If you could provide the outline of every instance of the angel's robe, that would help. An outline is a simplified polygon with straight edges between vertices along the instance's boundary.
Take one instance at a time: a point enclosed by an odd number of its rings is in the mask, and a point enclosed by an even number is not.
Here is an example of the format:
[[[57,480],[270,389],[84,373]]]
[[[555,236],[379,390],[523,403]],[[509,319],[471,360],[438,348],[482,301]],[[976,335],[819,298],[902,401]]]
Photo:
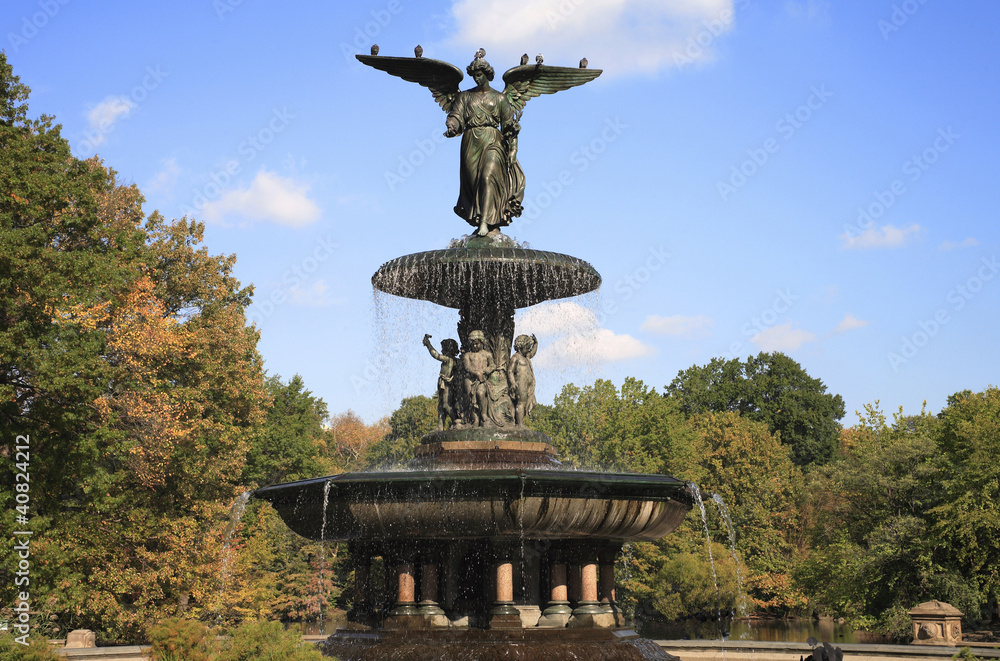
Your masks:
[[[460,175],[460,193],[454,212],[476,228],[484,223],[489,229],[509,225],[512,218],[520,215],[524,191],[524,174],[516,158],[517,142],[517,116],[508,99],[502,94],[492,89],[480,90],[474,89],[458,93],[449,110],[449,118],[456,119],[462,132]]]

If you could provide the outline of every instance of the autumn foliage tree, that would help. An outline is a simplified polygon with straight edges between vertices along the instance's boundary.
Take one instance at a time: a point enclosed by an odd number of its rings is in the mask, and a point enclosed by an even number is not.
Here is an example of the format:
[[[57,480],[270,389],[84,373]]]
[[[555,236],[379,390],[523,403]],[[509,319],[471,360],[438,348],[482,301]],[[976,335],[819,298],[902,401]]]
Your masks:
[[[267,399],[254,328],[247,327],[244,312],[252,293],[231,277],[234,258],[213,256],[200,246],[203,226],[187,219],[171,222],[142,211],[142,196],[134,186],[124,186],[98,160],[75,160],[50,118],[28,119],[27,93],[0,54],[0,404],[4,425],[3,475],[11,476],[14,437],[30,438],[31,462],[32,593],[46,596],[33,604],[44,620],[62,628],[93,628],[105,640],[141,640],[148,621],[178,611],[202,609],[217,588],[220,540],[228,505],[242,489],[238,482],[249,445],[260,431]],[[11,603],[13,580],[2,580],[3,603]],[[4,490],[4,513],[11,512],[9,491]],[[9,533],[14,522],[6,515],[3,528]]]

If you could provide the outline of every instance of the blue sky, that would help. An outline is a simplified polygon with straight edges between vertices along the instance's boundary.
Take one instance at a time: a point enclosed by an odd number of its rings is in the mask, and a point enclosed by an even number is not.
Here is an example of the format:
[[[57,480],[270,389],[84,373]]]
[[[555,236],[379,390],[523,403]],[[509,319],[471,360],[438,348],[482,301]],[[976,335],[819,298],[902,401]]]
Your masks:
[[[54,114],[78,157],[99,156],[147,195],[146,210],[206,220],[208,250],[238,255],[237,276],[257,289],[250,317],[262,332],[260,347],[270,374],[299,375],[336,412],[352,409],[370,421],[391,412],[404,396],[433,393],[438,365],[420,345],[423,333],[454,338],[457,313],[372,293],[370,275],[385,261],[404,254],[439,248],[471,229],[451,211],[458,193],[458,141],[443,139],[444,115],[425,89],[362,66],[351,57],[377,42],[383,55],[411,55],[414,46],[464,69],[479,46],[500,75],[524,53],[543,53],[547,64],[574,66],[583,56],[604,75],[583,87],[530,101],[521,120],[519,159],[527,177],[526,213],[506,231],[522,242],[589,260],[605,278],[600,294],[520,311],[517,331],[538,333],[538,401],[548,404],[564,383],[633,376],[661,389],[681,370],[720,355],[745,358],[762,350],[783,350],[844,399],[849,413],[878,398],[886,410],[939,410],[951,392],[996,384],[1000,353],[1000,234],[997,221],[1000,138],[1000,4],[986,0],[955,3],[941,1],[592,0],[306,3],[226,0],[162,3],[7,0],[0,9],[3,47],[21,80],[31,87],[31,114]]]

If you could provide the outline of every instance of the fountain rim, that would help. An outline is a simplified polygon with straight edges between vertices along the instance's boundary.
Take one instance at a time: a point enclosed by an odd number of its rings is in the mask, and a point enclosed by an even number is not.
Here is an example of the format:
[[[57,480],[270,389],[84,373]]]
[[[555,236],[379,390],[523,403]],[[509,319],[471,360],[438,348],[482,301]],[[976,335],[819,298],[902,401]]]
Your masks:
[[[437,291],[415,290],[408,286],[402,286],[391,278],[390,273],[420,271],[435,265],[442,266],[454,264],[475,264],[485,267],[515,264],[527,269],[531,267],[546,267],[577,274],[572,287],[565,284],[553,293],[516,296],[510,298],[514,308],[529,307],[545,301],[573,297],[593,292],[601,286],[602,279],[598,271],[588,262],[582,259],[561,253],[511,246],[483,246],[476,244],[407,254],[384,262],[372,276],[372,285],[376,290],[400,297],[427,301],[453,309],[460,309],[462,305],[462,293],[449,290],[447,294]]]
[[[471,469],[447,470],[429,469],[421,470],[344,473],[258,488],[252,492],[252,497],[275,502],[315,489],[322,491],[330,483],[330,498],[376,496],[378,500],[388,501],[400,499],[423,501],[436,500],[440,497],[470,497],[486,500],[509,494],[521,498],[547,497],[592,499],[599,498],[630,500],[682,502],[690,506],[695,504],[687,483],[669,475],[556,469]]]

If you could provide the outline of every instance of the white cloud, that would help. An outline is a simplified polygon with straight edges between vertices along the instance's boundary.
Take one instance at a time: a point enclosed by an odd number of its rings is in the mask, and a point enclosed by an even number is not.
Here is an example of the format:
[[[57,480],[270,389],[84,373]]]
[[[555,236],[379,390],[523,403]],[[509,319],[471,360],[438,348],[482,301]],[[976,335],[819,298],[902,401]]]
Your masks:
[[[902,246],[918,235],[924,229],[916,223],[906,228],[898,228],[892,225],[886,225],[879,228],[872,227],[857,236],[853,236],[849,233],[845,233],[839,236],[843,241],[842,248],[847,249],[893,248]]]
[[[786,323],[770,327],[752,337],[751,341],[765,352],[788,352],[796,350],[804,344],[815,340],[816,336],[812,333],[802,329],[792,327],[791,321]]]
[[[517,319],[517,332],[549,336],[541,343],[534,362],[538,367],[553,368],[563,368],[575,365],[626,360],[652,354],[654,350],[639,340],[627,334],[617,334],[609,329],[599,327],[596,315],[593,311],[574,302],[562,301],[534,306],[519,315]]]
[[[455,43],[472,51],[484,46],[498,71],[505,71],[507,59],[512,66],[526,47],[533,63],[536,52],[542,52],[548,65],[574,66],[581,57],[587,57],[592,67],[604,69],[607,76],[650,73],[695,62],[711,61],[714,57],[715,42],[732,28],[735,22],[733,0],[455,0],[451,9],[456,22]]]
[[[146,186],[148,191],[156,192],[162,194],[170,194],[176,183],[181,170],[177,163],[176,158],[171,157],[163,161],[163,167]]]
[[[596,330],[598,325],[595,312],[577,303],[568,301],[561,301],[533,306],[518,316],[517,325],[519,329],[524,328],[529,333],[535,333],[541,335],[557,335],[571,333],[583,333]]]
[[[669,316],[649,315],[640,327],[641,330],[658,334],[685,337],[692,337],[696,335],[707,335],[710,328],[714,326],[714,320],[706,315],[687,316],[679,315]]]
[[[617,334],[608,329],[599,328],[592,331],[561,336],[540,347],[535,362],[539,367],[554,367],[558,368],[581,364],[622,361],[652,354],[654,350],[637,339],[627,334]]]
[[[107,97],[88,112],[87,117],[90,129],[87,134],[87,141],[91,147],[95,147],[105,142],[107,134],[113,132],[115,123],[121,118],[129,116],[135,105],[128,97],[111,95]]]
[[[979,245],[979,241],[973,237],[969,237],[958,243],[946,241],[940,244],[939,248],[943,250],[950,251],[959,248],[973,247]]]
[[[869,322],[865,320],[860,320],[848,312],[838,325],[833,332],[838,334],[867,326]]]
[[[220,198],[205,205],[203,212],[207,220],[218,221],[229,215],[237,215],[247,219],[273,222],[293,227],[301,227],[318,219],[320,214],[319,206],[308,197],[309,186],[261,169],[255,177],[249,188],[225,191]]]
[[[288,290],[289,299],[292,304],[307,307],[322,307],[339,304],[346,302],[346,298],[342,297],[333,297],[330,292],[329,288],[323,279],[319,279],[308,288],[293,287]]]

